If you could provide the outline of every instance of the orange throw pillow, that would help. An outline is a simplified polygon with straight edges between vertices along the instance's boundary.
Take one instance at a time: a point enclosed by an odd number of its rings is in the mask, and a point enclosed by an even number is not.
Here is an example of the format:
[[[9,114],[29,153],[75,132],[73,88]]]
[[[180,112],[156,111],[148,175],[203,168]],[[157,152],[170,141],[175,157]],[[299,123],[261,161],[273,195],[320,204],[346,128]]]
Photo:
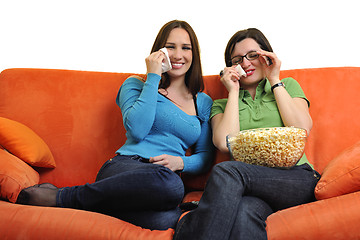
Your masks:
[[[320,180],[317,185],[315,189],[315,195],[318,200],[325,199],[342,195],[354,192],[360,190],[360,141],[354,145],[344,151],[332,160],[325,168],[323,172]]]
[[[30,166],[15,156],[7,152],[6,150],[0,149],[0,198],[9,200],[11,202],[15,203],[19,194],[22,189],[38,184],[39,180],[39,174]]]
[[[45,142],[32,130],[26,126],[18,122],[8,119],[0,117],[0,145],[13,154],[30,165],[38,167],[55,168],[56,166],[54,158],[49,148]]]

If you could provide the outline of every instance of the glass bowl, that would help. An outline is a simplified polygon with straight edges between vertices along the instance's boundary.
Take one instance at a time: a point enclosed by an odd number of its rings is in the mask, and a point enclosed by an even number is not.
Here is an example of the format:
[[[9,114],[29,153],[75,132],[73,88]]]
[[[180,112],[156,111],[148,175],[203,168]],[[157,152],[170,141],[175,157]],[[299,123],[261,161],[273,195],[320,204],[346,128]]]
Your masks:
[[[241,161],[246,163],[269,167],[273,167],[288,168],[296,165],[304,153],[307,134],[306,130],[304,129],[292,127],[272,127],[268,128],[263,128],[244,130],[234,134],[227,135],[227,145],[233,159],[237,161]]]

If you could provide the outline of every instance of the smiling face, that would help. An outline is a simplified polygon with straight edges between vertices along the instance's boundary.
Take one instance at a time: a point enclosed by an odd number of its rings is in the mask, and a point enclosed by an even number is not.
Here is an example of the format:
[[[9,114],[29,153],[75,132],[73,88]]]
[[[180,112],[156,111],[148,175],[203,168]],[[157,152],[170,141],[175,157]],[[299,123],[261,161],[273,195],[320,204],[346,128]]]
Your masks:
[[[240,83],[241,85],[244,89],[248,89],[253,87],[257,88],[256,87],[261,80],[265,78],[265,73],[262,65],[259,59],[259,58],[250,61],[246,58],[244,56],[243,61],[240,65],[244,70],[246,72],[247,76],[240,79]],[[250,52],[254,51],[258,51],[262,49],[260,48],[259,44],[253,39],[251,38],[247,38],[235,44],[235,46],[231,56],[232,59],[237,56],[243,56]]]
[[[167,72],[170,77],[185,77],[186,72],[188,71],[191,66],[192,62],[192,47],[190,38],[188,33],[185,29],[181,28],[174,28],[170,33],[166,42],[165,47],[167,48],[172,67],[172,70]]]

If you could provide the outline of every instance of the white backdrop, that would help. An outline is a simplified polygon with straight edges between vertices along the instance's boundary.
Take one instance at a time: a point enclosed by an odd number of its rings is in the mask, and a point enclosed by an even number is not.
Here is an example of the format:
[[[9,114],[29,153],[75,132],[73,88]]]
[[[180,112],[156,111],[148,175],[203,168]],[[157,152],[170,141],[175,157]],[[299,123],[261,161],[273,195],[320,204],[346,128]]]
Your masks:
[[[223,0],[213,1],[192,0],[172,1],[91,0],[0,0],[0,69],[24,67],[29,68],[49,68],[117,72],[145,73],[145,58],[149,53],[158,31],[164,23],[174,19],[185,20],[194,28],[200,42],[203,74],[217,74],[224,66],[223,53],[228,40],[236,31],[250,27],[259,28],[267,37],[282,63],[282,69],[348,66],[360,66],[358,58],[360,54],[359,5],[356,0],[335,1],[331,0],[300,0],[294,1],[266,0],[241,1]]]

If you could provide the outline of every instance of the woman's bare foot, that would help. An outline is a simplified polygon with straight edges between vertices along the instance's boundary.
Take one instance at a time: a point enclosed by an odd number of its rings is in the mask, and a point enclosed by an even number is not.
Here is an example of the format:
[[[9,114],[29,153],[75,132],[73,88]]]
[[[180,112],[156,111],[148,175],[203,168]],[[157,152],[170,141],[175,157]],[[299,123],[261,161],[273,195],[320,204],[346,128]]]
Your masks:
[[[45,184],[39,184],[41,185],[36,185],[22,190],[19,195],[17,200],[16,203],[21,204],[29,205],[42,206],[52,207],[56,206],[56,197],[57,193],[59,190],[58,188],[51,184],[50,184],[47,188]]]

